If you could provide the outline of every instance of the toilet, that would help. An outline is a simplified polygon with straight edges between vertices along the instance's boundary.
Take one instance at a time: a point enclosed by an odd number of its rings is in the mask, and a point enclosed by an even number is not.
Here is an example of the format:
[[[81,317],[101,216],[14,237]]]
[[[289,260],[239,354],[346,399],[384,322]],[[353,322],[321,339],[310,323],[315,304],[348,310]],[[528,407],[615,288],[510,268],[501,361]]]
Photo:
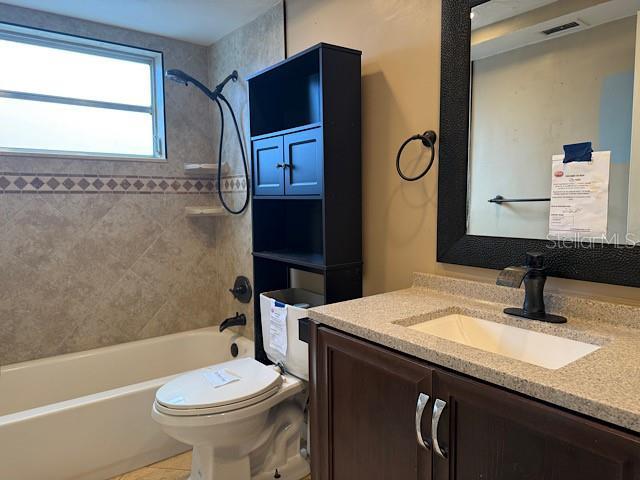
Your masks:
[[[287,353],[283,356],[268,347],[268,341],[263,342],[268,357],[279,365],[265,365],[252,358],[239,358],[190,372],[171,380],[157,391],[151,414],[169,436],[194,448],[190,480],[264,480],[278,478],[282,480],[300,480],[309,474],[310,469],[303,446],[303,438],[306,434],[305,413],[308,372],[307,345],[294,335],[289,335]],[[298,325],[287,325],[287,330],[294,331]],[[293,318],[286,323],[298,323]]]

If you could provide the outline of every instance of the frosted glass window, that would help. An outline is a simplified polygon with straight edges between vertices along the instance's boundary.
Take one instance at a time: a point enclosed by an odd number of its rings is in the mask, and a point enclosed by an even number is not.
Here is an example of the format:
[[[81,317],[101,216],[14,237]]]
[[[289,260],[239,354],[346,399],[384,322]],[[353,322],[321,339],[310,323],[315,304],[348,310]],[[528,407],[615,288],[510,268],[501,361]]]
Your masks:
[[[47,150],[57,152],[69,151],[153,156],[153,132],[152,117],[148,113],[70,105],[4,98],[0,98],[0,118],[12,119],[10,122],[3,122],[0,131],[0,144],[15,149]]]
[[[7,153],[68,154],[75,156],[90,156],[164,158],[163,66],[161,53],[132,47],[0,23],[0,63],[2,70],[0,77],[0,151]]]

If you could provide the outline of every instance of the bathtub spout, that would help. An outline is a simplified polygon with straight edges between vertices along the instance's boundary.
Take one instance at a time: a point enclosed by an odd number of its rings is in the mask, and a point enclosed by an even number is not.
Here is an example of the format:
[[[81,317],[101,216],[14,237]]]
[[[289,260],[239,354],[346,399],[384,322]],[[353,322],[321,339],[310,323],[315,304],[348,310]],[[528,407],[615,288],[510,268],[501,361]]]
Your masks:
[[[219,326],[219,331],[222,332],[226,329],[233,326],[242,326],[247,324],[247,322],[245,314],[240,314],[236,311],[236,315],[233,317],[225,319]]]

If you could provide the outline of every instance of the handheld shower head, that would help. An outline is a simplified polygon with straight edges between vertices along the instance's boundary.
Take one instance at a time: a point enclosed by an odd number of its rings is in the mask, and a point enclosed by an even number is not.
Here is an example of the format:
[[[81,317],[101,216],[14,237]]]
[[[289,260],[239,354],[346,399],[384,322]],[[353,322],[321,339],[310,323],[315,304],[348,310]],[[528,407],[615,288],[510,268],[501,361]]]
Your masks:
[[[177,69],[171,69],[166,71],[165,76],[169,79],[181,84],[188,86],[190,83],[199,89],[212,100],[215,101],[219,94],[210,90],[203,84],[194,78],[187,74],[181,70]]]
[[[186,86],[190,84],[194,85],[207,95],[210,99],[214,101],[220,96],[225,85],[230,81],[238,81],[238,72],[235,70],[229,75],[219,84],[215,87],[214,91],[209,90],[205,85],[181,70],[177,69],[171,69],[166,71],[165,76],[169,79]]]
[[[169,79],[178,83],[184,84],[186,87],[190,81],[194,80],[194,79],[181,70],[175,69],[167,70],[165,76]]]
[[[245,180],[247,187],[247,191],[244,203],[239,209],[232,209],[223,198],[219,174],[217,177],[218,196],[223,207],[229,212],[233,214],[240,214],[246,210],[248,206],[250,198],[249,183],[250,185],[246,155],[242,139],[242,134],[232,107],[228,100],[222,94],[222,90],[229,81],[237,81],[239,77],[238,72],[235,70],[220,83],[212,91],[202,83],[179,69],[170,69],[165,72],[166,78],[186,86],[192,84],[204,93],[211,100],[217,104],[220,114],[220,140],[218,158],[218,167],[220,172],[222,169],[222,162],[224,130],[224,118],[223,105],[226,105],[233,121],[241,153],[245,176]]]

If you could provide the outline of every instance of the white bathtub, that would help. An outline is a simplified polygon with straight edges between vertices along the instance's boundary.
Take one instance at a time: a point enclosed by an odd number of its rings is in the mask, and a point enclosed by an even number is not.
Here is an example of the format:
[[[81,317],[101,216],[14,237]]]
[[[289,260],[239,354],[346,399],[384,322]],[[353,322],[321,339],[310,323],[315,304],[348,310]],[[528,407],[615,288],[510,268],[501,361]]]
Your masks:
[[[217,332],[217,328],[207,328],[114,346],[0,367],[0,480],[103,480],[187,450],[187,446],[179,443],[167,436],[151,418],[150,413],[156,390],[177,374],[230,359],[230,346],[234,342],[239,346],[240,356],[253,356],[253,343],[245,338]]]

